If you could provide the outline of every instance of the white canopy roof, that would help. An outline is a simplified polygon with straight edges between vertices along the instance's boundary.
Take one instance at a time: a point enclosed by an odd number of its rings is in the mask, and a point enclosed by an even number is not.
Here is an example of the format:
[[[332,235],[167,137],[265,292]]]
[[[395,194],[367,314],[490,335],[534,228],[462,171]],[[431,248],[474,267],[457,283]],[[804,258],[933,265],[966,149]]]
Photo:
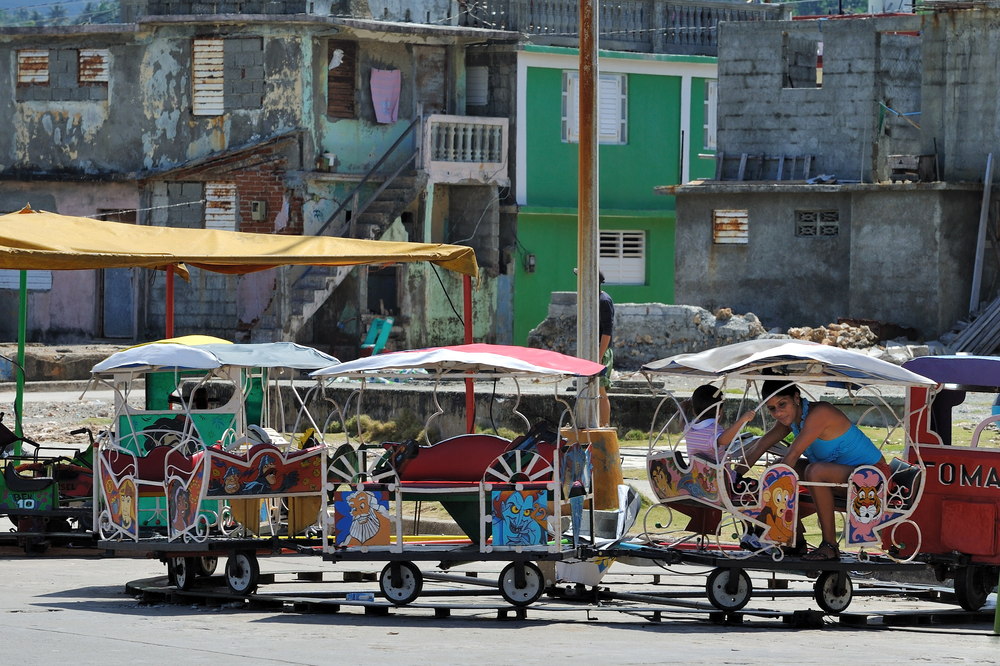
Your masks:
[[[215,344],[189,345],[166,342],[141,345],[117,352],[95,365],[91,372],[95,374],[125,370],[133,372],[145,372],[155,370],[207,370],[224,367],[288,368],[310,370],[339,363],[336,358],[312,348],[288,342],[249,344]]]
[[[771,374],[765,374],[766,369],[778,375],[793,378],[797,382],[840,386],[848,384],[934,385],[932,380],[890,363],[859,352],[805,341],[781,339],[760,339],[723,346],[702,352],[681,354],[648,363],[641,368],[643,372],[714,378],[725,377],[751,380],[776,378]]]

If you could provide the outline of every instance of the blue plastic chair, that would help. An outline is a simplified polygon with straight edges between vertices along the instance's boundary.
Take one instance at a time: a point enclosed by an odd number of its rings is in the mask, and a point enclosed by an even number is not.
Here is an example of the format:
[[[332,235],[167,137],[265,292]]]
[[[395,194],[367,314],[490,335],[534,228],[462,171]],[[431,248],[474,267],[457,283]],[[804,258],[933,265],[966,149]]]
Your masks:
[[[370,325],[365,339],[361,346],[362,355],[376,355],[382,351],[386,344],[394,322],[394,317],[374,318]]]

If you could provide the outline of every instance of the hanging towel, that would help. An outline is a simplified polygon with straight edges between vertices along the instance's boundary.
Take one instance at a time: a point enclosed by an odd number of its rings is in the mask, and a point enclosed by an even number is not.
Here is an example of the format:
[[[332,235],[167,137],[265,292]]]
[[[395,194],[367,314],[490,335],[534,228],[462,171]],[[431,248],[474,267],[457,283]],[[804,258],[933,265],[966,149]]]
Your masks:
[[[371,93],[377,122],[387,124],[396,122],[398,115],[398,107],[401,83],[401,74],[399,70],[387,70],[371,69]]]

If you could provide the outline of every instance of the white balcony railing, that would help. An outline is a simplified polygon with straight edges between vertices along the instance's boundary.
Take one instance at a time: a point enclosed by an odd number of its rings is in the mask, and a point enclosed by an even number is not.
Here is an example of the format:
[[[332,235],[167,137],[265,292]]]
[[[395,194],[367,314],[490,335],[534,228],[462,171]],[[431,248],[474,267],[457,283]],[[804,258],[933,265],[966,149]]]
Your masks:
[[[643,52],[718,55],[717,28],[720,21],[745,21],[778,20],[790,18],[788,5],[707,0],[598,0],[596,8],[599,13],[600,44],[604,48]],[[579,0],[465,0],[459,20],[462,25],[522,32],[534,42],[570,46],[577,46],[579,38]]]
[[[508,118],[442,115],[436,114],[427,117],[425,122],[423,151],[424,167],[432,181],[446,183],[474,182],[504,185],[509,184],[508,163]]]

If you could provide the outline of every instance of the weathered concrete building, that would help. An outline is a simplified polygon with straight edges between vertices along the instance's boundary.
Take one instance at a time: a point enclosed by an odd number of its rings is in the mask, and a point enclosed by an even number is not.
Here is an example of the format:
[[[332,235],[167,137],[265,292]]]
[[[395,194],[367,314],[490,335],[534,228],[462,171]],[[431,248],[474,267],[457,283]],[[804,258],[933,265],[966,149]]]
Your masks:
[[[770,22],[752,25],[729,23],[720,26],[718,134],[719,158],[715,178],[663,190],[677,196],[677,301],[757,314],[765,326],[822,325],[841,317],[879,320],[913,328],[928,339],[938,336],[970,311],[986,158],[999,145],[995,106],[999,75],[994,48],[1000,37],[1000,15],[994,8],[919,15]],[[980,300],[993,298],[996,271],[993,250],[987,250]]]
[[[476,338],[492,340],[503,268],[499,259],[499,188],[508,185],[508,119],[466,115],[466,50],[470,44],[510,43],[517,34],[480,28],[370,20],[366,3],[295,1],[199,2],[143,0],[123,4],[123,24],[0,30],[0,120],[14,130],[0,135],[0,210],[8,212],[25,206],[82,216],[101,216],[142,224],[202,227],[285,234],[326,234],[468,244],[476,249],[484,273],[474,297]],[[461,325],[441,292],[460,293],[460,279],[416,265],[368,271],[274,270],[234,278],[192,270],[192,281],[177,288],[176,334],[203,332],[231,339],[294,339],[350,355],[372,314],[394,314],[401,324],[399,345],[413,346],[461,340]],[[164,333],[163,277],[147,270],[34,274],[30,282],[29,338],[52,342],[100,338],[147,339]],[[16,294],[11,276],[0,276],[0,307],[16,313]],[[417,3],[423,18],[436,22],[441,2]],[[16,315],[0,322],[0,338],[15,336]]]

